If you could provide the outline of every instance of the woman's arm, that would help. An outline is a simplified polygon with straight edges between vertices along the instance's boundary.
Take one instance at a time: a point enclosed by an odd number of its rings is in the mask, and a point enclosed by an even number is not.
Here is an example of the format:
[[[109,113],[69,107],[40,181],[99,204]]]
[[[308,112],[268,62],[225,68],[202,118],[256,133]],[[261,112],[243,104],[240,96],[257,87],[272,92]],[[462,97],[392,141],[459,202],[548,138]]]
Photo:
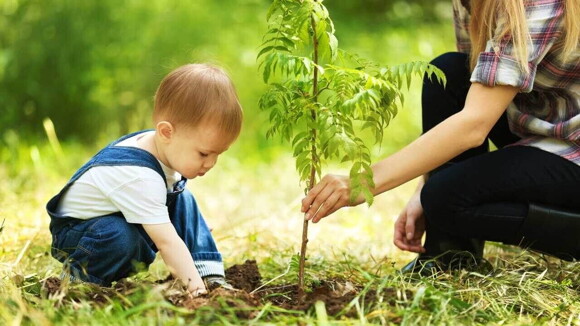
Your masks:
[[[491,129],[499,119],[517,93],[519,89],[511,86],[497,86],[491,87],[478,83],[473,83],[468,92],[464,109],[458,113],[448,118],[413,142],[397,152],[373,165],[375,188],[371,191],[376,195],[396,187],[436,168],[468,149],[476,147],[483,143]],[[302,202],[302,211],[306,213],[305,218],[316,222],[340,208],[351,204],[357,205],[364,201],[360,197],[353,203],[349,202],[350,195],[349,180],[347,176],[339,176],[327,175],[313,188]]]

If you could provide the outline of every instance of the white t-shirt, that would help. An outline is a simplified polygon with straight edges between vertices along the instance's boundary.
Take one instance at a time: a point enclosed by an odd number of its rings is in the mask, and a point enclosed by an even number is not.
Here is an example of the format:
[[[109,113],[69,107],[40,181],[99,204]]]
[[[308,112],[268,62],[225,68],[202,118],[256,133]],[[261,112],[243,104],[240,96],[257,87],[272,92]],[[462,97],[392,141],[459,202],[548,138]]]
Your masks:
[[[162,177],[153,169],[139,166],[99,166],[91,168],[69,187],[58,204],[57,213],[80,219],[88,219],[117,212],[121,212],[129,223],[144,224],[157,224],[170,222],[166,204],[167,192],[173,190],[173,185],[181,179],[181,175],[174,170],[169,168],[159,161],[167,181],[165,185]],[[142,133],[116,144],[118,146],[137,147],[137,140],[148,133]]]

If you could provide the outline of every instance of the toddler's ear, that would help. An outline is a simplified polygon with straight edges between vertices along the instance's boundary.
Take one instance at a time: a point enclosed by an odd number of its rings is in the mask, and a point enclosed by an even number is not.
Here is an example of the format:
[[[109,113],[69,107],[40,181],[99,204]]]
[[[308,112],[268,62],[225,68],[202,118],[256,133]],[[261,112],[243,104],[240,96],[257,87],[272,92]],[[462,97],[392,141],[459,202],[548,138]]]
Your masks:
[[[156,132],[160,135],[163,140],[169,140],[173,137],[174,129],[171,123],[167,121],[161,121],[157,123],[156,128]]]

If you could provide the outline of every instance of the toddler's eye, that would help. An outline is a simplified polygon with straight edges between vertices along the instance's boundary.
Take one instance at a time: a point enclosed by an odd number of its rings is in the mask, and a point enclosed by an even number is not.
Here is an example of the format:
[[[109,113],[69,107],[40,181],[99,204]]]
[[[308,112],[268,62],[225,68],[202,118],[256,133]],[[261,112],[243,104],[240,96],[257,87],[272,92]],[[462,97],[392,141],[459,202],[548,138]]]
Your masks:
[[[206,157],[209,155],[207,153],[199,152],[200,156],[202,157]]]

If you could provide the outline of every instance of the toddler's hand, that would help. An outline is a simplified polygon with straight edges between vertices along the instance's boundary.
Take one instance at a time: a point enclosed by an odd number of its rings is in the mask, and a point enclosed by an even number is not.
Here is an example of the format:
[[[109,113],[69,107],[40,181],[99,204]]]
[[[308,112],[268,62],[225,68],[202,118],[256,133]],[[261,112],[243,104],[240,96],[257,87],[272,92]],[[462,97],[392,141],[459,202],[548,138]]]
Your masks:
[[[195,297],[197,297],[208,293],[206,289],[205,288],[201,289],[201,287],[189,292]]]
[[[195,297],[206,294],[208,293],[207,289],[205,285],[205,284],[201,278],[198,278],[200,279],[189,283],[188,286],[188,291]]]

